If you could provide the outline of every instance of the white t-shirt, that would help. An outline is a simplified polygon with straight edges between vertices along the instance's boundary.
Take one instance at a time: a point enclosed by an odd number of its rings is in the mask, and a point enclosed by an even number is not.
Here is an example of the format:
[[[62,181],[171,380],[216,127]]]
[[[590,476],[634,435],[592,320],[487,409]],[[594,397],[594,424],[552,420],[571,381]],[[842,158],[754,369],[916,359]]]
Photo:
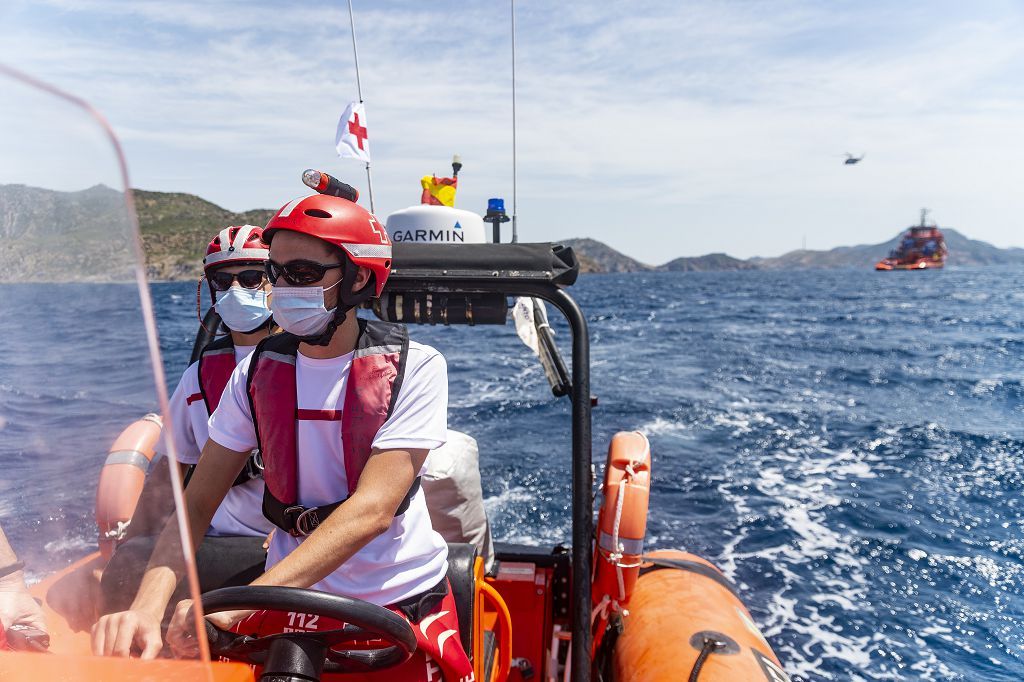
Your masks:
[[[170,410],[172,422],[172,433],[178,462],[191,465],[198,463],[202,449],[208,438],[208,415],[206,405],[201,396],[197,361],[187,368],[170,399]],[[253,536],[266,537],[274,526],[262,513],[264,486],[262,479],[253,479],[243,484],[232,487],[216,512],[207,532],[208,536]],[[235,346],[236,364],[251,353],[255,346]],[[166,448],[161,441],[157,449],[166,455]]]
[[[404,515],[396,516],[387,532],[378,536],[312,589],[358,598],[383,606],[426,591],[442,580],[447,572],[447,544],[432,528],[423,492],[420,488]],[[444,444],[447,436],[447,367],[444,358],[434,349],[411,341],[405,372],[392,415],[379,430],[371,446],[380,449],[434,449]],[[298,503],[307,507],[334,503],[349,496],[342,444],[341,420],[304,420],[298,420],[297,437],[298,463]],[[296,361],[297,407],[304,410],[333,410],[341,414],[353,353],[330,359],[309,358],[299,353]],[[210,439],[234,451],[247,451],[257,446],[246,389],[246,380],[251,355],[238,365],[218,407],[210,419]],[[268,570],[304,541],[279,531],[275,533],[267,557]]]

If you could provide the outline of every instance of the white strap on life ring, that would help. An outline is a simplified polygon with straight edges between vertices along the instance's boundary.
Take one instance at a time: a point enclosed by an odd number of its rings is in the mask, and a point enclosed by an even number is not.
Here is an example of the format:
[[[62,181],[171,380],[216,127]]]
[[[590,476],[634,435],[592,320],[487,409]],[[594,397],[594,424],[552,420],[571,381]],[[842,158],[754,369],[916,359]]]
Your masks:
[[[619,533],[624,505],[624,501],[627,484],[632,482],[636,474],[634,466],[641,463],[637,461],[633,461],[625,466],[626,475],[618,483],[619,488],[613,525],[612,540],[613,549],[607,556],[607,560],[615,566],[619,595],[617,600],[611,600],[612,611],[620,611],[618,600],[626,599],[622,569],[639,567],[643,563],[639,560],[631,563],[623,563],[625,547],[620,541]],[[606,608],[603,599],[599,607]]]

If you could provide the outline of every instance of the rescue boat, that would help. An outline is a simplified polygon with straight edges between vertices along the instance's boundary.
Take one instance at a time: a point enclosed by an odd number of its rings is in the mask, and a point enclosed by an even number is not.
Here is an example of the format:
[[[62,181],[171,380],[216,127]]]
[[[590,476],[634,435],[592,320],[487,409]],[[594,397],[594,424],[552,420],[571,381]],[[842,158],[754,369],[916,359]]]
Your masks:
[[[546,353],[545,371],[554,397],[570,401],[571,449],[551,455],[564,461],[571,474],[571,537],[557,546],[497,543],[495,565],[487,571],[473,544],[449,544],[448,576],[455,599],[462,643],[474,662],[473,680],[500,682],[535,680],[725,681],[789,679],[743,604],[736,586],[710,562],[685,552],[645,546],[650,487],[658,469],[647,437],[637,432],[618,433],[608,443],[599,507],[594,507],[589,334],[586,316],[569,292],[580,271],[573,249],[551,243],[486,243],[393,243],[393,274],[371,313],[384,320],[412,325],[508,325],[512,297],[546,302],[565,317],[571,337],[569,363],[563,362],[543,314],[533,319],[534,331]],[[97,448],[95,467],[104,467],[97,492],[66,480],[54,498],[96,495],[96,549],[34,584],[32,593],[42,606],[49,634],[12,632],[0,639],[0,680],[87,680],[290,682],[389,680],[389,669],[409,659],[417,643],[410,624],[387,610],[362,601],[311,590],[242,586],[200,593],[188,533],[180,535],[187,584],[195,600],[197,660],[103,658],[91,655],[90,632],[98,611],[79,607],[101,581],[106,557],[130,530],[144,470],[149,467],[160,421],[149,416],[129,426],[105,455]],[[24,187],[53,175],[39,171],[39,159],[63,158],[74,149],[105,150],[121,174],[121,189],[98,195],[66,212],[66,203],[48,201],[38,213],[32,201],[10,206],[12,226],[0,251],[0,276],[97,288],[123,312],[134,294],[139,336],[105,325],[86,330],[67,327],[36,349],[37,357],[12,380],[41,386],[62,356],[99,337],[109,357],[138,358],[137,346],[147,347],[153,374],[139,371],[136,384],[154,383],[148,399],[166,405],[151,303],[143,274],[141,244],[123,157],[110,130],[85,103],[9,71],[0,72],[11,107],[2,133],[16,141],[10,166],[24,173]],[[202,615],[242,608],[277,612],[288,627],[248,635],[220,631]],[[18,415],[5,428],[34,429],[26,453],[34,455],[58,450],[45,423]],[[175,467],[154,465],[148,476],[167,471],[170,503],[184,529],[180,475]],[[34,258],[43,229],[46,244],[73,236],[75,249],[54,249],[49,259]],[[114,402],[84,401],[89,426],[103,423]],[[144,395],[118,374],[116,385],[130,405]],[[58,100],[54,116],[42,118],[39,101]],[[96,165],[90,161],[66,166],[72,175]],[[503,220],[493,203],[495,233]],[[85,131],[90,146],[73,137]],[[61,385],[75,384],[75,377],[64,376]],[[26,287],[10,295],[34,295]]]
[[[552,244],[395,244],[392,282],[374,311],[382,318],[412,324],[466,325],[507,319],[509,297],[528,296],[547,301],[566,315],[572,335],[571,375],[556,379],[566,383],[572,407],[572,452],[567,455],[573,478],[573,530],[571,543],[555,547],[497,544],[496,567],[487,575],[472,545],[450,545],[449,576],[455,592],[467,651],[472,651],[476,679],[494,681],[540,679],[664,680],[686,678],[693,680],[785,680],[781,665],[740,600],[737,588],[711,563],[685,552],[644,548],[650,486],[654,471],[649,441],[641,432],[618,433],[609,444],[596,526],[591,499],[589,344],[585,317],[568,292],[580,268],[572,249]],[[26,679],[69,655],[98,679],[114,673],[132,679],[188,679],[195,664],[177,668],[172,662],[110,661],[89,658],[88,631],[72,628],[60,609],[62,585],[78,584],[71,575],[95,570],[98,552],[35,586],[33,592],[45,604],[51,628],[49,649],[62,655],[0,654],[0,673],[7,679]],[[127,461],[147,457],[153,442],[151,419],[130,426],[117,440],[107,460],[96,509],[103,510],[98,541],[107,547],[132,502],[123,500],[125,490],[137,491],[137,468]],[[282,635],[263,647],[239,648],[236,639],[211,632],[211,654],[257,666],[269,660],[289,660],[288,647],[306,650],[314,629]],[[276,600],[254,588],[232,588],[203,595],[207,611]],[[318,593],[305,591],[309,599],[298,602],[312,614],[342,616]],[[250,669],[211,664],[220,679],[253,679]],[[309,679],[275,668],[273,677],[257,668],[263,679]],[[370,675],[327,675],[323,679],[387,679]],[[114,487],[117,511],[109,511],[108,489]],[[331,653],[326,646],[320,654],[331,671]],[[110,485],[116,471],[123,471],[119,486]]]
[[[888,256],[877,263],[875,267],[876,271],[943,269],[948,252],[943,234],[936,224],[927,225],[926,221],[928,210],[922,208],[919,225],[909,227],[900,239],[896,249],[892,250]]]

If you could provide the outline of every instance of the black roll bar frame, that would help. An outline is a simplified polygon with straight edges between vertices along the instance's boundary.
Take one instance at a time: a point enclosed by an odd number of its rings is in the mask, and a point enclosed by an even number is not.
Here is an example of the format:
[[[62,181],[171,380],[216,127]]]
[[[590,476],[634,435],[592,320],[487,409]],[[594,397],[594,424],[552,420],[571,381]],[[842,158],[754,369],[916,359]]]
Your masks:
[[[568,322],[572,337],[572,376],[570,396],[572,407],[572,529],[571,676],[575,682],[591,682],[591,598],[593,519],[592,433],[591,415],[589,331],[586,319],[575,300],[556,284],[528,278],[484,277],[476,274],[451,272],[428,274],[421,270],[414,273],[407,271],[391,278],[388,284],[388,291],[438,293],[502,293],[508,296],[527,296],[542,299],[550,303],[562,313]]]

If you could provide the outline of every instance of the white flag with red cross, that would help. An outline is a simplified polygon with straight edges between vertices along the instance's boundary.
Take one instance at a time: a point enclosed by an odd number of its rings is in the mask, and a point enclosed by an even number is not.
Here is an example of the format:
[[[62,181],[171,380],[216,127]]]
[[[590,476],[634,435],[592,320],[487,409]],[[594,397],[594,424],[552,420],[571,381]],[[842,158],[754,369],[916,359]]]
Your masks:
[[[363,102],[352,102],[346,108],[339,121],[336,134],[336,149],[339,156],[355,158],[370,163],[370,156],[365,109]]]

